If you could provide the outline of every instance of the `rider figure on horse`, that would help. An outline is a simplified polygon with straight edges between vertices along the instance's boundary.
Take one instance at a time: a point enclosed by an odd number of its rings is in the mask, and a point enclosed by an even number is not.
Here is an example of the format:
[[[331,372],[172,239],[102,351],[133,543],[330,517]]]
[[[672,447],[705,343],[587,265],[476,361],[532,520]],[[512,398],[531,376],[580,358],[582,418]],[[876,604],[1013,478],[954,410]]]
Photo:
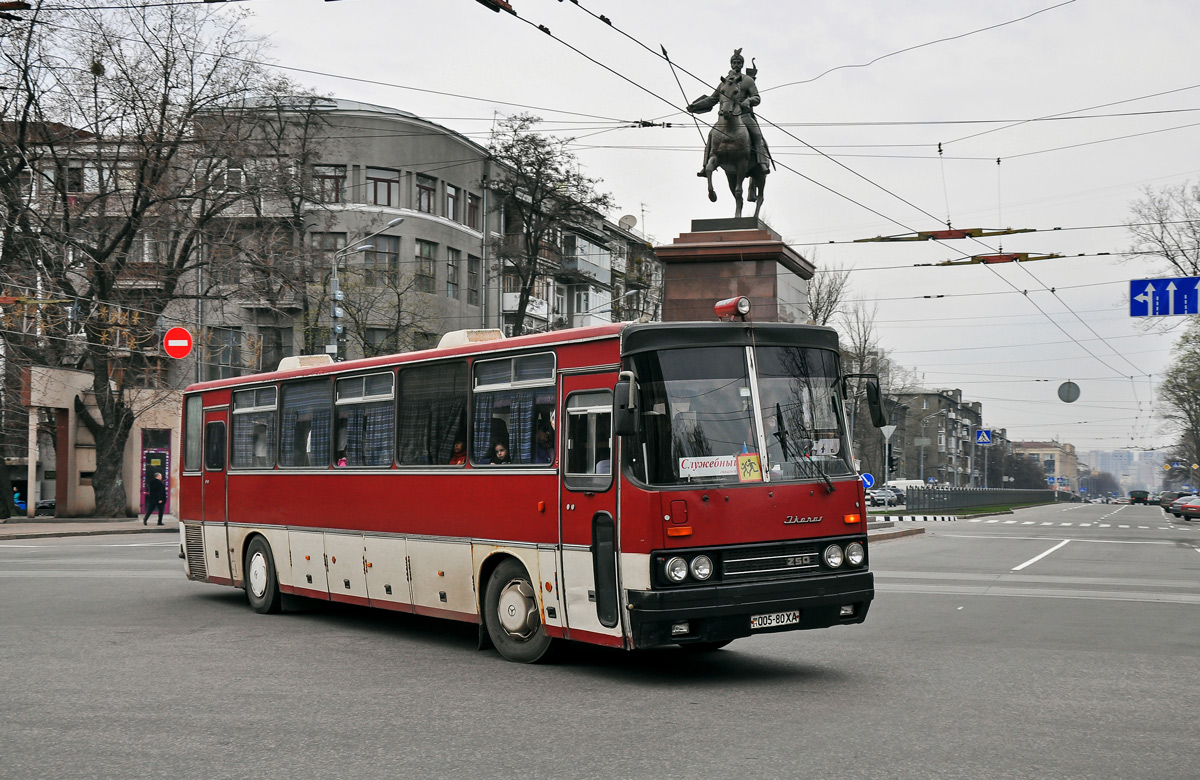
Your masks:
[[[743,73],[744,60],[739,47],[732,56],[730,61],[731,69],[711,95],[700,98],[690,104],[686,109],[691,113],[705,113],[721,103],[723,98],[730,99],[742,109],[741,119],[750,135],[757,164],[763,175],[770,173],[771,157],[752,109],[761,102],[755,81],[758,69],[752,68]],[[704,164],[707,165],[711,152],[711,133],[704,152]],[[703,169],[697,175],[704,178],[707,174]]]

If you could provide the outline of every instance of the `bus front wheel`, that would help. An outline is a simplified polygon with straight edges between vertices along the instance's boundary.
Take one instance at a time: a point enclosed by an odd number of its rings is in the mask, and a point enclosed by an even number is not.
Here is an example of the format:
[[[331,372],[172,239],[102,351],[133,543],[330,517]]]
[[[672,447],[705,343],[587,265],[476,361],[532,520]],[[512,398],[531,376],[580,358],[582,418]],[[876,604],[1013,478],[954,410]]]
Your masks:
[[[247,598],[252,608],[263,614],[281,612],[281,596],[269,543],[262,536],[256,536],[247,547],[244,569],[244,575]]]
[[[541,621],[537,593],[521,562],[510,558],[500,563],[492,573],[486,589],[484,620],[491,640],[502,656],[511,661],[522,663],[534,663],[545,658],[554,642],[546,633]]]

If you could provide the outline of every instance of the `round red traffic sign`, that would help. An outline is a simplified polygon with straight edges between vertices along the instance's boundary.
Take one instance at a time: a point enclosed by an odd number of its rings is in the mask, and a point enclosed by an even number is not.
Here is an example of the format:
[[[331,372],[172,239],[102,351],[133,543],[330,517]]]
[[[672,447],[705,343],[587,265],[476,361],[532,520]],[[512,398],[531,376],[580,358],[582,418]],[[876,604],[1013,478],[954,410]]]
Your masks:
[[[174,327],[167,331],[164,340],[164,348],[167,354],[172,358],[181,359],[185,357],[191,352],[193,345],[192,337],[189,331],[181,327]]]

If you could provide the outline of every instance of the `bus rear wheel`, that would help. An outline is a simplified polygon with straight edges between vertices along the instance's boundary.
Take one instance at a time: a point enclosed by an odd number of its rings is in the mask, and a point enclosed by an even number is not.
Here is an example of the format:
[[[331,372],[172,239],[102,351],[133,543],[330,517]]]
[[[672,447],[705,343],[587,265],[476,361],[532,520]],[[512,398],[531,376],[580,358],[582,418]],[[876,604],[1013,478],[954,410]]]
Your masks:
[[[490,576],[485,595],[484,621],[491,640],[502,656],[509,660],[520,663],[534,663],[546,658],[554,641],[547,635],[541,622],[537,593],[529,576],[520,562],[510,558],[500,563]]]
[[[262,536],[256,536],[247,547],[243,571],[248,602],[255,611],[264,614],[280,612],[282,603],[272,554],[269,543]]]

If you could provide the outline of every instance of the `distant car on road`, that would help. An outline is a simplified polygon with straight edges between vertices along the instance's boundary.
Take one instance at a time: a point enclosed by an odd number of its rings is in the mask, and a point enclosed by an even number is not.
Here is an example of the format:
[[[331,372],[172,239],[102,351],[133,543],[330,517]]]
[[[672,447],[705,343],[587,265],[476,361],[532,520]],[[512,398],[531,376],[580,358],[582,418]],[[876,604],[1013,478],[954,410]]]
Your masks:
[[[1180,506],[1180,515],[1184,520],[1200,519],[1200,495],[1193,495],[1183,500]]]
[[[1176,499],[1187,494],[1180,491],[1163,491],[1159,496],[1158,504],[1165,509],[1169,508],[1174,501]]]
[[[1129,494],[1129,499],[1131,504],[1149,504],[1149,491],[1145,490],[1131,490]]]
[[[867,501],[870,506],[892,506],[897,503],[895,495],[890,490],[880,489],[867,490]]]

